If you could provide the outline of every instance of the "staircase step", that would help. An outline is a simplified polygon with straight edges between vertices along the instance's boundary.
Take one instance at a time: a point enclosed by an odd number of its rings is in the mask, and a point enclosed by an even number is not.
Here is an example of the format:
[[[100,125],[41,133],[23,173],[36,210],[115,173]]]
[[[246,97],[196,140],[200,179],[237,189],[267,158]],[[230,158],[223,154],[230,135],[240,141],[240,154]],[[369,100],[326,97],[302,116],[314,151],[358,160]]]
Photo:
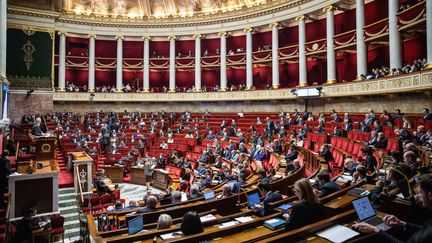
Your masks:
[[[59,201],[71,199],[75,199],[76,201],[76,196],[75,192],[71,193],[67,193],[59,194]]]
[[[78,207],[76,206],[64,206],[66,207],[61,207],[60,210],[60,214],[65,215],[63,214],[77,213],[78,211]]]
[[[79,223],[78,221],[78,227],[70,229],[65,230],[64,236],[66,237],[64,238],[71,238],[71,237],[73,238],[79,236],[80,232]]]
[[[67,188],[63,188],[59,189],[59,194],[75,193],[75,191],[74,187],[65,187]]]
[[[78,212],[74,212],[74,213],[63,214],[61,215],[65,218],[65,222],[77,220],[79,219],[79,214]]]
[[[65,230],[73,229],[78,228],[79,231],[80,224],[79,220],[72,220],[70,221],[65,221],[64,226]]]
[[[59,200],[59,204],[58,202],[60,208],[63,207],[71,206],[75,206],[77,203],[76,199],[69,199],[65,200]]]

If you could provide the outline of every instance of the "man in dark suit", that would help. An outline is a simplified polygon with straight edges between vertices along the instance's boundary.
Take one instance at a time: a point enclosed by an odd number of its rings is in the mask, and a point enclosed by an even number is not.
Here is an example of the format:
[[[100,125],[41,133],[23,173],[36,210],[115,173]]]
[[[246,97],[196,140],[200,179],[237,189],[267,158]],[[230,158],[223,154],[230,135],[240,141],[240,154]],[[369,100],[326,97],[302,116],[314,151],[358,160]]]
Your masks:
[[[5,202],[4,193],[5,193],[9,190],[7,188],[8,186],[8,177],[10,174],[10,162],[7,156],[9,156],[9,152],[8,150],[4,150],[0,161],[0,205],[2,206],[6,206],[7,203]]]
[[[423,111],[423,116],[424,114],[423,119],[424,121],[428,121],[432,120],[432,115],[429,110],[428,108],[424,108]]]
[[[340,188],[334,181],[330,181],[330,180],[329,176],[327,172],[321,172],[317,174],[317,177],[321,185],[319,189],[318,194],[319,197],[323,197],[340,190]]]
[[[274,124],[272,120],[270,120],[269,116],[268,118],[267,116],[266,121],[265,136],[268,137],[270,137],[273,133],[274,128]]]
[[[374,146],[376,147],[374,148],[378,148],[385,149],[387,146],[387,140],[384,136],[384,133],[383,132],[379,132]]]
[[[240,175],[238,177],[238,181],[234,183],[232,189],[232,193],[235,193],[236,194],[240,192],[240,188],[241,188],[246,185],[246,184],[245,180],[246,182],[247,174],[245,173],[240,173]]]
[[[254,206],[259,209],[263,207],[264,208],[264,212],[267,213],[268,211],[268,204],[274,202],[278,201],[283,199],[282,195],[278,192],[272,192],[270,189],[270,184],[266,182],[260,182],[258,186],[258,189],[262,197],[264,197],[264,199],[262,203],[261,204]]]
[[[156,197],[152,195],[148,197],[146,201],[146,207],[139,210],[135,213],[145,213],[153,211],[157,210],[156,209],[156,208],[158,201]]]
[[[33,125],[32,130],[32,135],[39,136],[43,136],[43,133],[40,126],[41,124],[41,118],[36,118],[35,124]]]

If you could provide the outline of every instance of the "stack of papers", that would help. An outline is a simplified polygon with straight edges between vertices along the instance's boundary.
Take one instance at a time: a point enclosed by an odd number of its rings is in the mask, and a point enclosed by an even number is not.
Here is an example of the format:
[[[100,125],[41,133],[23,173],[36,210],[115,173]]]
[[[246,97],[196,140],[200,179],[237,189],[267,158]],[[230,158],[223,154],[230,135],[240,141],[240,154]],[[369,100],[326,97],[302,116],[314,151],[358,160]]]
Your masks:
[[[241,223],[250,222],[248,221],[253,221],[253,218],[250,216],[242,216],[244,217],[239,217],[234,219]]]
[[[214,215],[210,214],[200,217],[201,222],[203,223],[208,221],[215,220],[216,218]]]
[[[337,182],[343,183],[347,183],[348,181],[352,181],[353,179],[353,177],[351,176],[346,175],[342,175],[338,177]]]
[[[181,231],[175,231],[177,232],[173,232],[165,234],[160,235],[160,237],[164,240],[175,238],[176,236],[180,236],[183,235]]]
[[[230,222],[221,223],[223,224],[219,225],[219,228],[224,228],[233,226],[239,224],[239,222],[237,221],[228,221]]]
[[[323,231],[317,233],[317,235],[323,238],[327,239],[332,242],[338,243],[343,242],[356,236],[360,234],[359,233],[348,228],[343,226],[337,225]]]

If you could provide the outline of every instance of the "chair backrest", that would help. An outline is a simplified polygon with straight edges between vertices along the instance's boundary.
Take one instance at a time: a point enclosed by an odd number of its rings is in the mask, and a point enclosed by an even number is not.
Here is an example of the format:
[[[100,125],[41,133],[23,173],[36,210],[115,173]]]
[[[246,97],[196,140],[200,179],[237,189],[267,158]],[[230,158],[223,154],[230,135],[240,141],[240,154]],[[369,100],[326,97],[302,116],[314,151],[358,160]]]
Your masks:
[[[59,215],[60,216],[56,216],[51,219],[51,226],[54,230],[54,228],[59,228],[63,227],[65,219],[63,216]]]
[[[93,207],[94,206],[100,204],[100,197],[98,196],[93,196],[90,200],[90,201]]]
[[[102,204],[109,203],[111,202],[111,195],[109,194],[105,194],[100,197]]]

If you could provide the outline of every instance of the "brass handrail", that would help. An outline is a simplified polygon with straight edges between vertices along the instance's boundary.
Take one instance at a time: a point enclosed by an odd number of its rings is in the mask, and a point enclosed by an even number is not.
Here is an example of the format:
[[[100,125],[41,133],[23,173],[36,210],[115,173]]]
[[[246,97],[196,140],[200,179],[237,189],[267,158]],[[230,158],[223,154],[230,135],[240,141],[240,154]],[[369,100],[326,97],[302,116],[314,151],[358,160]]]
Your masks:
[[[83,191],[82,192],[81,180],[79,174],[79,168],[77,167],[74,169],[76,170],[76,174],[78,186],[80,195],[81,202],[84,202]]]

